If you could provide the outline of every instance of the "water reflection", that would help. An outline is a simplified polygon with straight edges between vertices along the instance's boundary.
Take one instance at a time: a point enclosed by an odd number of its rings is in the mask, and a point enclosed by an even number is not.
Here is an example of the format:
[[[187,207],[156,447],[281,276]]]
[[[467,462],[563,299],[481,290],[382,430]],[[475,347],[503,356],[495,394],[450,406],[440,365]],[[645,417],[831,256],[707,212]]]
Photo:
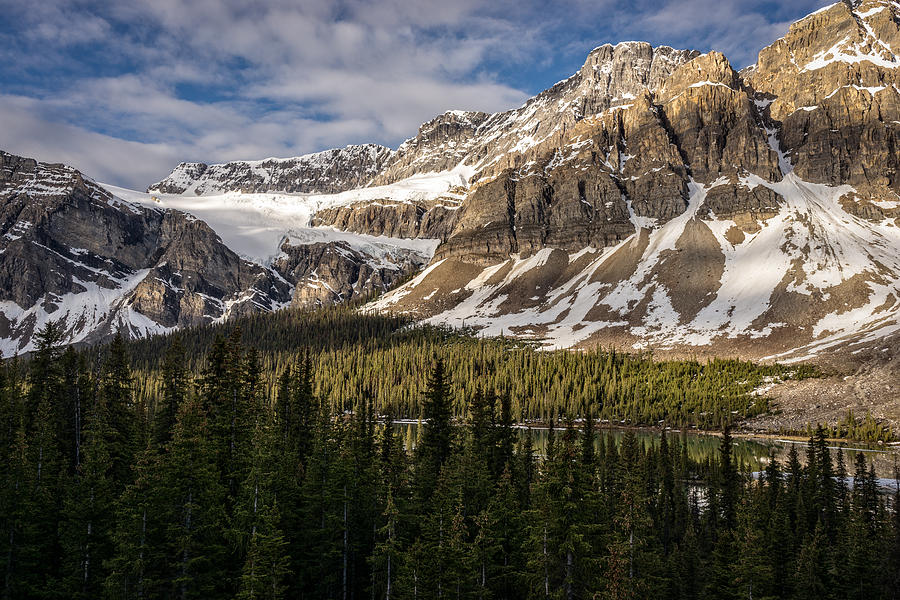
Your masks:
[[[782,464],[786,462],[791,445],[796,445],[801,462],[805,462],[807,442],[755,437],[734,437],[733,456],[742,470],[759,471],[765,468],[772,452]],[[845,465],[851,476],[857,453],[863,452],[867,460],[875,465],[876,475],[881,478],[893,478],[900,465],[900,447],[868,446],[861,444],[843,444]],[[718,452],[720,437],[715,435],[669,430],[666,435],[675,436],[686,442],[688,455],[692,460],[701,461],[714,458]],[[419,425],[413,421],[395,422],[395,428],[401,436],[408,451],[414,449]],[[546,428],[530,428],[535,452],[545,455],[548,432]],[[646,447],[659,445],[660,436],[659,431],[636,430],[635,434],[639,443]],[[620,444],[625,431],[621,429],[604,428],[598,431],[608,439]],[[516,431],[521,438],[528,434],[529,428],[517,427]],[[831,445],[832,459],[836,462],[838,445]]]

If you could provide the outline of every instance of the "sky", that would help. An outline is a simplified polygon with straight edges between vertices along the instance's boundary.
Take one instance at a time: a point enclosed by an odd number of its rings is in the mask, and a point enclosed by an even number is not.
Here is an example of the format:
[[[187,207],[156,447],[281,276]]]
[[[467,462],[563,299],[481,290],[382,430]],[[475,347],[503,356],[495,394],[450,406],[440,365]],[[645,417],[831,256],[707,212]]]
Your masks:
[[[498,111],[520,106],[526,99],[578,70],[592,47],[630,40],[724,53],[737,69],[753,63],[759,50],[784,34],[791,22],[831,2],[819,0],[558,0],[554,2],[523,0],[103,0],[0,0],[0,149],[45,161],[70,163],[98,181],[142,190],[183,161],[214,162],[294,156],[347,144],[376,142],[395,148],[429,118],[451,109]]]

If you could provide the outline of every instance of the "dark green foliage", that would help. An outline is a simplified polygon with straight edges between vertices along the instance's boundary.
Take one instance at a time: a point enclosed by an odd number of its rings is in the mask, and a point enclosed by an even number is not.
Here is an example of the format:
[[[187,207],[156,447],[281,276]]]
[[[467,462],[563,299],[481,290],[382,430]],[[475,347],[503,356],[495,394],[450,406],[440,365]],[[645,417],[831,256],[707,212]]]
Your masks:
[[[337,309],[311,315],[294,313],[245,319],[241,329],[202,328],[175,338],[128,343],[118,337],[107,347],[81,352],[60,350],[53,325],[41,331],[37,353],[26,363],[7,361],[0,374],[0,599],[65,598],[155,599],[375,599],[814,598],[896,598],[900,577],[900,496],[885,494],[862,453],[848,467],[841,452],[831,453],[822,427],[812,434],[803,459],[793,446],[785,466],[772,459],[764,473],[752,476],[739,464],[727,428],[715,457],[690,459],[685,438],[663,433],[657,444],[642,444],[630,428],[619,440],[596,426],[603,419],[726,425],[732,416],[761,408],[746,392],[764,376],[786,374],[782,369],[727,361],[664,363],[611,352],[545,353],[505,340],[480,340],[435,329],[410,329],[402,319],[362,316]],[[530,434],[514,430],[522,416],[550,422],[546,456],[538,456]],[[401,415],[421,420],[417,448],[397,434],[393,419]]]
[[[303,384],[335,413],[355,410],[364,389],[380,414],[390,407],[395,418],[419,419],[435,360],[442,359],[447,380],[453,382],[452,415],[464,418],[468,402],[480,387],[486,395],[497,392],[499,402],[508,398],[512,421],[549,420],[551,414],[581,416],[585,407],[592,407],[594,420],[657,426],[661,420],[672,426],[696,425],[702,428],[719,428],[733,419],[766,411],[766,399],[748,394],[769,378],[801,378],[815,374],[811,367],[767,366],[732,360],[690,361],[654,361],[650,355],[597,350],[580,353],[538,351],[528,344],[508,339],[486,339],[436,327],[412,327],[404,317],[358,314],[353,308],[337,307],[314,312],[285,311],[236,319],[232,325],[210,325],[177,333],[190,371],[196,373],[208,368],[209,361],[221,355],[228,336],[258,351],[262,393],[271,402],[279,402],[285,374]],[[161,395],[163,363],[171,338],[162,336],[130,343],[139,395],[151,405]]]
[[[64,486],[64,496],[59,532],[63,561],[60,586],[70,598],[88,599],[99,597],[104,583],[104,563],[112,558],[112,537],[114,525],[114,483],[109,443],[113,438],[108,409],[104,400],[96,401],[88,414],[84,434],[83,455],[74,475]]]

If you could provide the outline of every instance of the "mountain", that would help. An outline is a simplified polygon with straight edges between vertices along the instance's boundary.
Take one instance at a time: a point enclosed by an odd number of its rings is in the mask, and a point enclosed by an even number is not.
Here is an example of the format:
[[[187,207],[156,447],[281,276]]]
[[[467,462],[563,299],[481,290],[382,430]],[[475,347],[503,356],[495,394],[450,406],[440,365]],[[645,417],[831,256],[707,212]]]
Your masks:
[[[410,248],[387,247],[374,237],[341,234],[296,240],[284,235],[277,240],[279,254],[267,263],[240,257],[205,221],[145,197],[143,202],[130,201],[125,190],[116,195],[69,166],[43,163],[0,152],[0,351],[6,356],[32,350],[34,333],[50,320],[62,323],[65,342],[90,343],[120,331],[129,336],[142,336],[258,311],[269,311],[293,304],[303,306],[338,302],[384,290],[427,262],[429,243],[413,243]]]
[[[223,244],[210,226],[186,213],[145,207],[120,200],[69,166],[41,163],[0,152],[0,327],[3,355],[31,350],[33,333],[50,320],[62,320],[67,340],[75,342],[97,340],[121,328],[129,335],[145,335],[263,308],[271,310],[290,301],[289,285],[259,266],[243,260]]]
[[[898,169],[900,4],[869,0],[833,4],[794,23],[785,36],[760,52],[757,64],[737,72],[723,55],[629,42],[595,48],[579,71],[513,110],[497,113],[451,111],[435,117],[395,151],[378,146],[354,146],[296,158],[211,165],[181,163],[170,176],[141,193],[106,186],[110,207],[163,215],[190,213],[213,228],[221,245],[271,285],[256,309],[337,302],[390,288],[416,270],[418,275],[369,305],[369,310],[405,312],[421,320],[531,338],[548,347],[587,347],[600,344],[678,354],[702,354],[790,360],[874,352],[900,337],[900,184]],[[27,287],[8,280],[1,288],[11,298]],[[45,290],[38,286],[18,307],[32,306]],[[244,284],[221,289],[240,297]]]
[[[510,153],[475,176],[453,227],[424,274],[378,301],[374,309],[407,311],[429,321],[476,327],[489,334],[509,333],[538,338],[552,347],[588,346],[600,343],[687,353],[727,353],[759,358],[806,358],[856,342],[869,344],[900,331],[900,231],[898,227],[897,133],[900,122],[898,82],[898,4],[878,1],[832,5],[794,24],[786,36],[760,53],[758,64],[738,74],[718,52],[695,56],[674,70],[654,89],[649,86],[628,103],[580,119],[563,137],[537,141],[524,155]]]
[[[388,148],[374,144],[365,144],[330,150],[288,159],[271,158],[258,161],[236,161],[223,164],[181,163],[164,179],[150,186],[147,191],[171,194],[215,195],[230,191],[240,191],[246,193],[256,193],[272,191],[290,193],[335,193],[362,186],[381,170],[394,153]]]

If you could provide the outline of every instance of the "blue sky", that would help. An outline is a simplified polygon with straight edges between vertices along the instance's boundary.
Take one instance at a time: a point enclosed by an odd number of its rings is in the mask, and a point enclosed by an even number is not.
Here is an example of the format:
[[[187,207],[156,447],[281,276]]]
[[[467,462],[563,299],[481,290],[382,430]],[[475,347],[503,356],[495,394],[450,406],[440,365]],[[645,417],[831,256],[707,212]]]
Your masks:
[[[0,0],[0,149],[45,160],[71,163],[98,180],[139,189],[163,177],[180,160],[210,162],[296,155],[351,143],[376,142],[393,147],[414,134],[419,124],[448,109],[495,111],[513,107],[579,69],[590,49],[607,42],[641,40],[683,48],[723,51],[737,68],[754,63],[757,51],[785,33],[790,23],[828,3],[821,0],[638,0],[634,2],[603,0],[518,1],[508,0],[178,0],[130,1]]]

